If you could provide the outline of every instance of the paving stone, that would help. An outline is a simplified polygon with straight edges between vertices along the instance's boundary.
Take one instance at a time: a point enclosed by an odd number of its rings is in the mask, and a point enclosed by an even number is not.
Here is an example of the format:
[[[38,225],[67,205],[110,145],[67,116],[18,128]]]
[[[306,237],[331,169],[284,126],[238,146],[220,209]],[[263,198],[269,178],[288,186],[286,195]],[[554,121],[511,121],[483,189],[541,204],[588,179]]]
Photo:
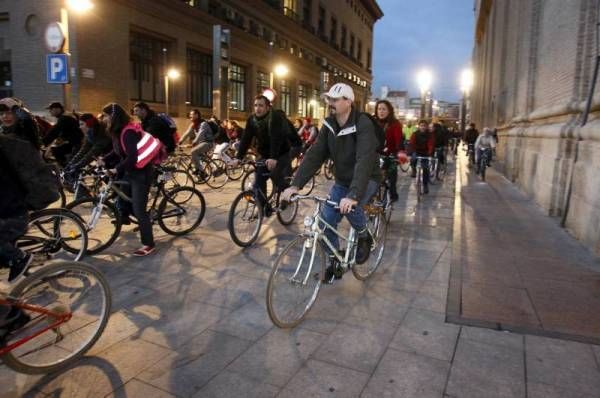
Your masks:
[[[346,296],[340,295],[336,297],[331,297],[319,294],[317,300],[308,314],[299,327],[315,331],[321,333],[328,334],[332,332],[337,326],[349,313],[355,301]]]
[[[369,374],[319,361],[311,359],[303,366],[281,392],[278,397],[282,398],[305,397],[357,397],[363,389],[367,382],[370,376]]]
[[[138,375],[137,378],[151,385],[179,396],[190,396],[196,392],[250,346],[250,342],[224,334],[208,330],[195,337],[172,353]]]
[[[532,382],[527,383],[528,398],[562,398],[566,397],[573,398],[596,398],[600,395],[596,394],[587,394],[565,389],[558,387],[540,383]]]
[[[423,310],[411,309],[406,316],[395,335],[389,346],[402,351],[406,351],[442,360],[451,361],[454,352],[460,327],[455,325],[445,323],[443,314]]]
[[[338,324],[337,328],[323,342],[319,348],[314,354],[314,358],[337,365],[351,368],[360,371],[369,373],[374,369],[390,341],[396,329],[396,325],[378,321],[374,321],[350,317],[345,319],[343,323]]]
[[[145,383],[135,379],[133,379],[128,382],[122,387],[107,396],[106,398],[117,398],[121,397],[136,398],[175,398],[175,396],[167,392],[163,391]]]
[[[471,340],[490,345],[496,345],[523,351],[523,335],[518,334],[505,331],[500,331],[484,328],[463,326],[461,330],[461,339]]]
[[[265,307],[264,303],[257,303],[252,301],[237,310],[232,312],[217,323],[211,326],[212,330],[222,332],[248,340],[254,341],[258,339],[274,327],[272,322],[269,317]]]
[[[232,310],[228,308],[218,307],[209,304],[197,302],[197,305],[188,307],[181,311],[173,312],[161,317],[156,321],[147,326],[139,335],[140,338],[169,348],[176,348],[184,344],[194,336],[200,334],[209,327],[215,324],[229,315]]]
[[[94,396],[103,397],[120,387],[142,371],[170,353],[167,349],[142,340],[127,340],[111,347],[97,357],[87,357],[79,361],[74,367],[60,373],[42,387],[42,391],[52,396]]]
[[[255,398],[262,398],[275,397],[279,388],[268,384],[259,382],[240,374],[228,371],[224,371],[208,383],[204,388],[194,395],[194,398],[213,398],[217,398],[221,397],[226,398],[234,397]]]
[[[444,283],[425,282],[420,289],[410,307],[426,310],[442,313],[445,313],[446,308],[448,285]]]
[[[27,375],[15,372],[9,369],[3,364],[0,367],[0,398],[12,398],[29,396],[32,397],[41,397],[46,395],[41,392],[37,391],[36,388],[38,381],[42,380],[43,376],[41,375]]]
[[[597,395],[600,390],[600,373],[590,345],[568,341],[535,336],[526,336],[527,377],[529,382],[538,382],[578,392]]]
[[[525,397],[525,374],[523,356],[523,350],[491,345],[465,339],[461,337],[457,347],[446,391],[449,395],[460,397],[466,396],[505,397]]]
[[[283,387],[287,382],[298,370],[311,354],[328,336],[304,329],[283,330],[275,327],[232,363],[227,369],[272,385]]]
[[[412,397],[419,398],[440,397],[443,393],[450,363],[432,358],[401,351],[390,348],[386,352],[362,394],[362,398],[399,397]]]

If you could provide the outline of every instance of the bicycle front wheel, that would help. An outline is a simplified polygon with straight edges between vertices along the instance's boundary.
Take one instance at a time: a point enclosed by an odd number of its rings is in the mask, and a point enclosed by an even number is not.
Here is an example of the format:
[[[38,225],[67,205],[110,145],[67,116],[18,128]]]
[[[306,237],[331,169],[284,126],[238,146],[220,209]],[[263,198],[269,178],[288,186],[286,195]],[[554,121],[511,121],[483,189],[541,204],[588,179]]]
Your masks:
[[[278,194],[276,203],[278,203],[280,210],[277,211],[277,217],[280,223],[286,226],[292,224],[297,214],[298,208],[298,201],[291,202],[286,204],[285,209],[281,209],[281,202],[279,198],[280,194],[279,192]]]
[[[253,191],[243,191],[234,200],[229,211],[228,222],[228,229],[231,237],[235,244],[241,247],[247,247],[254,243],[258,237],[262,223],[263,217],[263,210],[256,200]]]
[[[189,187],[178,187],[166,193],[159,206],[157,216],[159,225],[166,233],[177,236],[186,234],[197,228],[200,224],[204,216],[206,207],[205,201],[203,195],[196,189]]]
[[[321,245],[312,238],[302,236],[298,236],[284,248],[275,261],[268,281],[266,301],[269,317],[275,325],[281,328],[292,328],[299,324],[306,316],[314,304],[322,284],[322,279],[325,271],[326,255]]]
[[[70,203],[66,208],[77,214],[85,221],[88,240],[87,252],[91,255],[98,254],[112,245],[119,235],[122,225],[120,213],[112,202],[107,201],[99,205],[97,198],[83,198]]]
[[[224,161],[217,159],[211,159],[211,172],[206,181],[207,185],[213,189],[217,189],[223,187],[227,183],[229,178],[227,172],[227,167]]]
[[[375,208],[375,214],[369,214],[367,226],[372,235],[374,241],[369,258],[364,264],[354,264],[352,268],[353,275],[358,279],[362,281],[366,280],[374,273],[381,263],[385,248],[385,243],[388,225],[383,208]]]
[[[111,310],[111,292],[107,281],[97,269],[87,264],[72,262],[62,262],[49,265],[32,274],[19,283],[11,292],[9,297],[16,300],[16,306],[24,311],[31,318],[29,322],[8,336],[6,346],[30,337],[29,340],[1,357],[2,361],[10,368],[20,373],[33,374],[50,373],[70,364],[88,351],[100,337],[106,326]]]

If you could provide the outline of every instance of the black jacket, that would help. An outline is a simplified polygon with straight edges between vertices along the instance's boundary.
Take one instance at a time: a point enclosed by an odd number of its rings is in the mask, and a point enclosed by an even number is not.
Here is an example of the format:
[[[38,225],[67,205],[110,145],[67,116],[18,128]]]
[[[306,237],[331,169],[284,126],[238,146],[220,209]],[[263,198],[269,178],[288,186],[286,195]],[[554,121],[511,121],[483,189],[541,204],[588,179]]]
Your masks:
[[[3,151],[12,151],[11,142],[18,139],[15,135],[3,135],[0,141],[0,167],[0,186],[2,186],[2,194],[0,194],[0,218],[9,218],[21,216],[27,213],[27,206],[25,200],[26,193],[23,186],[19,181],[16,173],[12,171],[14,166],[7,157],[3,155]]]
[[[287,137],[287,121],[284,114],[272,110],[261,118],[257,118],[254,114],[247,119],[246,127],[242,136],[237,156],[238,159],[243,159],[254,138],[256,138],[257,153],[264,159],[277,159],[284,154],[289,152],[290,148]]]
[[[110,136],[102,130],[94,130],[86,136],[83,144],[80,149],[70,162],[70,166],[76,169],[83,167],[90,163],[94,157],[104,155],[111,151],[112,145]]]
[[[173,132],[170,126],[153,111],[149,111],[147,117],[142,120],[142,126],[143,130],[149,133],[153,136],[161,141],[169,153],[175,150],[176,145],[175,140],[173,136]]]
[[[474,144],[477,139],[479,135],[477,129],[468,128],[465,132],[463,140],[468,144]]]
[[[369,180],[381,181],[382,177],[379,165],[379,156],[377,149],[379,142],[373,123],[367,115],[358,115],[358,111],[353,109],[345,125],[340,127],[334,117],[326,118],[320,131],[317,140],[306,153],[302,162],[292,182],[294,186],[303,187],[328,157],[334,161],[334,171],[336,183],[349,188],[348,198],[356,200],[361,199],[367,187]]]
[[[73,117],[63,114],[58,118],[56,123],[50,130],[43,139],[43,144],[46,146],[51,144],[55,139],[60,138],[63,140],[68,141],[73,147],[80,147],[83,140],[83,133],[79,127],[78,121]]]

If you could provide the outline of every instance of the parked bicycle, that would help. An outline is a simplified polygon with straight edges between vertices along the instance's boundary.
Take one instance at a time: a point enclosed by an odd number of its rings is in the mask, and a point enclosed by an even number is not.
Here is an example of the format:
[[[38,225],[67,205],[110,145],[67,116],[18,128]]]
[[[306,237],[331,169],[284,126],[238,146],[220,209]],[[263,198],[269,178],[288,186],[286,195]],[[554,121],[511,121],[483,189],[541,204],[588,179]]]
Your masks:
[[[366,280],[373,274],[381,263],[384,254],[387,226],[384,207],[375,201],[370,202],[365,208],[368,219],[367,226],[374,240],[369,258],[364,264],[357,264],[355,259],[358,239],[356,230],[350,229],[348,236],[343,235],[321,218],[321,206],[332,206],[338,209],[338,203],[316,196],[298,195],[292,198],[292,204],[302,200],[313,200],[316,204],[313,215],[305,217],[304,222],[305,230],[284,248],[275,261],[268,281],[266,299],[268,314],[275,325],[281,328],[295,327],[303,320],[314,304],[323,282],[328,259],[325,247],[335,256],[336,272],[343,273],[350,269],[357,279]],[[343,249],[337,250],[324,233],[328,228],[346,243]]]

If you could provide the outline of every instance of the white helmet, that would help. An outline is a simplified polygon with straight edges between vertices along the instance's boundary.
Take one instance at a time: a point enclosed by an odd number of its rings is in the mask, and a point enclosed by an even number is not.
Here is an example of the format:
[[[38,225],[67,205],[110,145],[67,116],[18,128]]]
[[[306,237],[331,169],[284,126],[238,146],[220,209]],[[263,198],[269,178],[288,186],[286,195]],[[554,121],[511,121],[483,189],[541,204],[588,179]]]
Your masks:
[[[344,83],[336,83],[330,88],[328,92],[323,94],[322,97],[326,99],[333,98],[340,98],[344,97],[348,99],[353,102],[355,98],[353,90],[350,86]]]

